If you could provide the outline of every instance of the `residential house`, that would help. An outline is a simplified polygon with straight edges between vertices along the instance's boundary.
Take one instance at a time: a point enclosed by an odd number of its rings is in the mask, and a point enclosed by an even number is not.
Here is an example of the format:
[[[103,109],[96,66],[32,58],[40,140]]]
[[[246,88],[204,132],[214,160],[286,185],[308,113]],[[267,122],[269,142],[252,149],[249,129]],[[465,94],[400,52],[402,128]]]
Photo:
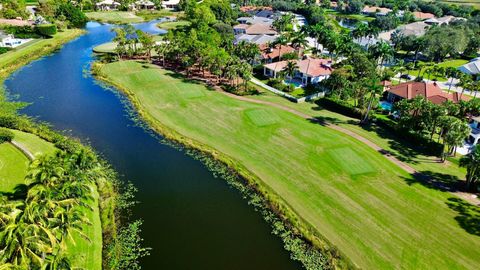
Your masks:
[[[295,74],[292,79],[297,79],[301,81],[303,85],[314,84],[328,78],[332,74],[333,70],[331,61],[326,59],[310,58],[306,58],[301,60],[289,60],[292,61],[296,61],[298,68]],[[284,69],[287,65],[288,61],[281,61],[264,65],[264,75],[269,77],[276,78]]]
[[[365,6],[362,11],[362,14],[370,16],[385,16],[389,13],[393,11],[392,10],[388,8],[385,8],[373,6]]]
[[[386,98],[388,102],[393,103],[397,102],[403,99],[412,99],[418,96],[423,96],[428,100],[435,104],[441,104],[447,101],[451,101],[457,103],[461,100],[459,99],[466,100],[470,99],[465,96],[460,97],[460,94],[456,92],[452,93],[447,93],[442,90],[436,83],[420,82],[414,82],[412,81],[403,83],[393,86],[389,87],[386,91]]]
[[[147,0],[139,0],[134,3],[136,9],[141,10],[151,10],[155,9],[155,3],[152,2]],[[167,1],[165,2],[170,2],[168,1]]]
[[[271,25],[259,23],[255,24],[240,24],[233,27],[235,35],[243,34],[254,35],[277,35],[278,33],[273,29]]]
[[[458,69],[462,72],[469,75],[479,75],[480,73],[480,57],[472,60],[468,63],[459,67]]]
[[[243,41],[245,41],[249,43],[253,43],[258,45],[262,45],[272,43],[277,39],[277,36],[273,35],[252,35],[244,34],[240,34],[235,36],[234,44],[236,45],[237,44]]]
[[[112,0],[104,0],[102,1],[95,4],[95,5],[98,11],[99,10],[105,11],[112,10],[117,10],[118,8],[121,4]]]
[[[427,13],[415,11],[416,12],[412,12],[413,15],[416,20],[426,20],[435,18],[435,15],[431,13]]]
[[[178,7],[180,0],[169,0],[167,1],[162,1],[162,3],[161,5],[163,9],[172,10],[178,10]]]
[[[272,25],[273,23],[273,19],[262,17],[254,16],[252,17],[241,17],[237,19],[237,22],[240,24],[248,24],[252,25],[255,24],[259,24]]]
[[[451,16],[443,16],[445,17],[437,18],[433,18],[426,20],[425,21],[426,24],[431,25],[440,25],[449,24],[452,22],[459,20],[465,20],[467,19]]]
[[[277,61],[286,54],[293,53],[295,52],[295,48],[292,47],[288,45],[277,45],[273,48],[268,45],[270,44],[263,44],[259,46],[259,48],[261,52],[261,61],[264,63],[271,63],[275,61]]]

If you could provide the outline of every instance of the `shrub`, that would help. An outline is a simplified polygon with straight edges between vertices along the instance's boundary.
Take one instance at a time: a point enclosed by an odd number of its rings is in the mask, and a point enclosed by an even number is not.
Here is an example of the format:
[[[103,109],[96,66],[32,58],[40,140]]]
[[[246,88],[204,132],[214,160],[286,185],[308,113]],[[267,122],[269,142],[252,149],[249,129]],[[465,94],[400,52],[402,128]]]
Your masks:
[[[2,54],[7,52],[12,49],[9,48],[7,47],[0,47],[0,54]]]
[[[14,137],[14,133],[9,130],[4,128],[0,128],[0,143],[7,142],[8,142],[12,141]]]
[[[40,25],[36,26],[36,30],[39,34],[43,36],[50,37],[54,36],[57,32],[57,26],[54,24],[42,24],[44,25]]]
[[[20,38],[24,39],[31,38],[37,38],[41,37],[39,35],[33,27],[26,25],[28,26],[16,26],[4,25],[6,26],[1,26],[0,29],[9,34],[13,34],[16,38]]]
[[[278,79],[269,79],[267,83],[267,85],[268,85],[281,91],[285,91],[285,90],[287,87],[288,86],[284,84],[282,80]]]

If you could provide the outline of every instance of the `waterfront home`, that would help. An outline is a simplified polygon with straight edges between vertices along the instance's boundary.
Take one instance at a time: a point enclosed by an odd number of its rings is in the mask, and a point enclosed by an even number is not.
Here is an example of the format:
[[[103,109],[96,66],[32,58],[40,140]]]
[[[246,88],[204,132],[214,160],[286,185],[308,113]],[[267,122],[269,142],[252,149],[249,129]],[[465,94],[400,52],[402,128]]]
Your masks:
[[[459,67],[458,69],[462,72],[469,75],[479,75],[480,73],[480,57],[479,57],[470,61],[470,62]]]
[[[135,9],[140,10],[151,10],[155,9],[155,3],[152,2],[147,0],[139,0],[134,3],[135,7]]]
[[[178,10],[178,6],[180,2],[180,0],[170,0],[166,1],[162,1],[162,3],[161,5],[163,9],[170,10]]]
[[[233,27],[235,35],[243,34],[254,35],[277,35],[278,33],[273,29],[271,25],[259,23],[255,24],[242,24],[236,25]]]
[[[373,6],[365,6],[362,11],[362,14],[370,16],[385,16],[391,12],[392,12],[392,10],[388,8],[385,8]]]
[[[333,71],[332,64],[332,60],[313,58],[306,58],[301,60],[289,60],[291,61],[295,61],[297,65],[297,70],[294,75],[292,79],[301,81],[302,85],[314,84],[326,79],[331,75]],[[264,75],[273,78],[277,78],[287,65],[288,61],[281,61],[264,65]]]
[[[412,14],[416,20],[426,20],[435,18],[435,15],[431,13],[420,12],[418,11],[413,11]]]
[[[105,11],[112,10],[117,10],[118,8],[121,4],[112,0],[106,0],[99,2],[95,4],[95,5],[98,11],[99,10]]]
[[[436,83],[422,82],[416,82],[412,81],[403,83],[387,88],[386,93],[386,98],[388,102],[393,103],[397,102],[403,99],[412,99],[418,96],[422,96],[431,102],[435,104],[441,104],[447,101],[451,101],[457,103],[461,100],[468,100],[467,96],[461,96],[458,92],[451,93],[447,93],[442,90]]]

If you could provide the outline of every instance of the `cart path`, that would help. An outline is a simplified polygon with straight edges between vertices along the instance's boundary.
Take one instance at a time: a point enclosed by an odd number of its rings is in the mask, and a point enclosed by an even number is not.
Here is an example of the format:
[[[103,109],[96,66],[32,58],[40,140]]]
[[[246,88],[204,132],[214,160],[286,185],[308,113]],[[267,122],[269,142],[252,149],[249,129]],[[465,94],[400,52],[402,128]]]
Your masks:
[[[387,150],[381,147],[364,137],[354,132],[337,125],[328,122],[324,123],[320,121],[311,115],[303,113],[292,108],[279,104],[267,101],[253,99],[244,96],[240,96],[226,92],[216,87],[214,88],[221,93],[235,99],[247,102],[265,105],[277,108],[286,111],[310,121],[316,122],[322,125],[354,138],[359,141],[360,141],[381,154],[386,158],[413,176],[415,176],[426,182],[430,182],[431,178],[418,172],[408,164],[402,161],[397,158]],[[439,188],[463,199],[476,206],[480,206],[480,198],[471,196],[472,194],[460,191],[448,191],[445,187],[439,187]]]

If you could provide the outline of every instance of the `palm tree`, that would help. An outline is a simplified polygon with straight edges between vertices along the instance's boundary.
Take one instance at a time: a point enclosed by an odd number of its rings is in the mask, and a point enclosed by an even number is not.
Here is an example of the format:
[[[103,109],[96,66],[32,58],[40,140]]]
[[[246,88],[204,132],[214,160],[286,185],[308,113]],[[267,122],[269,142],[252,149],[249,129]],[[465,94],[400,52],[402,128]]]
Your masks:
[[[386,61],[392,58],[393,58],[394,53],[394,49],[387,43],[382,41],[372,46],[371,49],[372,56],[376,58],[380,68],[381,69],[383,70],[383,66]]]
[[[447,67],[445,71],[445,75],[449,78],[450,78],[449,88],[448,89],[448,93],[450,93],[452,85],[453,85],[453,80],[457,78],[458,78],[459,74],[459,70],[453,67]]]
[[[278,47],[279,62],[281,59],[281,52],[282,46],[286,46],[288,44],[289,40],[287,36],[288,35],[281,35],[276,38],[276,40],[271,44],[275,47]]]
[[[383,89],[378,78],[372,78],[365,82],[366,84],[367,93],[369,94],[368,104],[366,112],[364,117],[360,123],[363,124],[367,123],[369,119],[369,115],[373,105],[373,103],[377,97],[377,95],[381,94],[383,90]]]
[[[303,55],[301,51],[303,47],[304,48],[308,45],[307,36],[305,32],[296,32],[296,33],[292,35],[291,43],[292,47],[296,50],[299,56]]]
[[[460,99],[461,99],[463,95],[466,88],[470,87],[472,80],[471,76],[462,73],[460,76],[459,81],[456,85],[458,87],[462,87],[461,93],[460,95]]]
[[[293,79],[294,76],[296,71],[298,70],[298,66],[296,61],[288,61],[286,65],[282,71],[285,75],[291,79]],[[289,84],[289,90],[292,91],[294,90],[292,89],[291,88],[291,84]]]
[[[475,192],[476,190],[476,186],[480,178],[480,147],[476,146],[475,146],[470,153],[464,156],[460,159],[460,165],[461,167],[465,167],[467,169],[466,178],[466,187],[467,191]]]

